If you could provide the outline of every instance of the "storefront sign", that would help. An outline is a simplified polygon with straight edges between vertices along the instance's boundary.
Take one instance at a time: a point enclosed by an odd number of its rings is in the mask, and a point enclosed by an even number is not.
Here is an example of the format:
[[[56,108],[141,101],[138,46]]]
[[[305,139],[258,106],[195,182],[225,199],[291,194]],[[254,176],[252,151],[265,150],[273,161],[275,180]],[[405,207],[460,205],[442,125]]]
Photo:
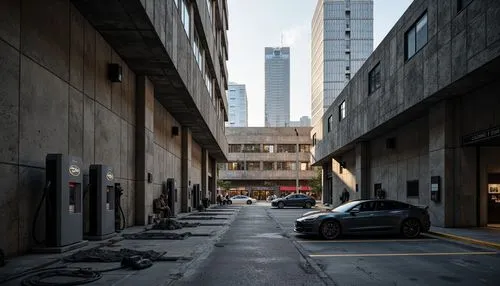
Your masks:
[[[494,137],[500,136],[500,126],[481,131],[470,134],[463,136],[462,141],[463,139],[463,144],[470,144],[482,141],[493,138]]]

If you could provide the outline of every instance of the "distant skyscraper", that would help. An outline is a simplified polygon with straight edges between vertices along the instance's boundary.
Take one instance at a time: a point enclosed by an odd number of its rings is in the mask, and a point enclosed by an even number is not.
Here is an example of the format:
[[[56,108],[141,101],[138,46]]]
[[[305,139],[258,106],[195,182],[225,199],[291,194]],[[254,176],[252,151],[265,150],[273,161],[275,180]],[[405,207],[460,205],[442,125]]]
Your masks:
[[[373,51],[373,0],[319,0],[312,20],[311,75],[311,113],[313,127],[318,124],[323,114],[335,99]]]
[[[290,121],[289,126],[292,127],[311,127],[311,121],[309,117],[307,116],[302,116],[299,121]]]
[[[265,50],[265,127],[284,127],[289,126],[290,120],[290,47],[278,47],[274,48],[270,47],[266,47]]]
[[[300,119],[300,126],[303,127],[310,127],[311,125],[311,121],[310,117],[306,116],[302,116]]]
[[[248,106],[246,88],[245,84],[239,84],[230,82],[228,86],[228,102],[229,120],[225,123],[226,127],[248,127]]]

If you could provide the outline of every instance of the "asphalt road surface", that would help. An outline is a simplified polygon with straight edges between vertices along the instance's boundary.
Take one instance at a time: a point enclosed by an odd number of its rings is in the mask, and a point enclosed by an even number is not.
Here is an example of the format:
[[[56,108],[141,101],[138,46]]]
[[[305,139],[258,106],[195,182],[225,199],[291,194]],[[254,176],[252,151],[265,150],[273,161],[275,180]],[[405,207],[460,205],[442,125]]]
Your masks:
[[[411,240],[398,237],[348,237],[333,241],[325,241],[318,238],[299,235],[292,232],[295,219],[307,210],[300,208],[273,209],[267,204],[260,204],[249,206],[244,206],[226,234],[222,237],[212,253],[174,285],[348,285],[499,285],[500,277],[500,255],[497,251],[427,237]]]

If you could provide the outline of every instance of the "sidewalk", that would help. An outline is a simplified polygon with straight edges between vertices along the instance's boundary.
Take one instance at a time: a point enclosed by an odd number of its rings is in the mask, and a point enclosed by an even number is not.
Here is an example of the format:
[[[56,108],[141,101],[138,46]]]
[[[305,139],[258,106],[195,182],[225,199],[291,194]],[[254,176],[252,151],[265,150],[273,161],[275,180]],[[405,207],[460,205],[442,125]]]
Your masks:
[[[470,228],[445,228],[432,226],[428,234],[433,235],[440,237],[472,244],[489,247],[497,249],[500,249],[500,229],[482,227]]]
[[[62,259],[80,251],[93,249],[119,251],[124,248],[135,251],[154,251],[160,254],[164,253],[160,261],[154,261],[152,266],[143,270],[121,269],[100,273],[102,277],[89,285],[169,285],[181,278],[188,268],[193,267],[204,255],[208,255],[216,242],[227,230],[239,212],[240,207],[228,206],[218,207],[214,205],[204,212],[195,212],[177,214],[176,221],[186,223],[200,223],[201,225],[194,227],[186,227],[176,230],[146,230],[144,225],[127,228],[121,233],[110,239],[103,241],[90,241],[87,246],[60,254],[28,254],[8,260],[6,265],[0,268],[0,285],[20,285],[23,280],[32,274],[18,277],[3,284],[4,279],[24,272],[57,267],[61,269],[70,268],[91,268],[98,271],[120,267],[120,262],[105,263],[101,262],[86,262],[70,263]],[[182,234],[187,232],[192,234],[183,240],[165,239],[124,239],[122,235],[143,233]],[[66,282],[75,280],[61,277],[44,279],[45,282]]]

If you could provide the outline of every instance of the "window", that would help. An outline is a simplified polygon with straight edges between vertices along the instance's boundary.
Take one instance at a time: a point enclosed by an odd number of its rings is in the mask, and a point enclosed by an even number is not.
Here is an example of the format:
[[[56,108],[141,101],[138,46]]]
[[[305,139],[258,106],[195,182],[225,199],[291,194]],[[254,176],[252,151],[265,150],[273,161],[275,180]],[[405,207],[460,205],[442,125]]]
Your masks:
[[[274,162],[263,162],[263,170],[273,170],[274,168]]]
[[[194,32],[193,43],[192,48],[193,46],[193,52],[200,71],[202,71],[203,63],[202,59],[203,60],[202,56],[203,52],[203,48],[201,46],[201,42],[200,40],[197,32],[195,28]]]
[[[260,144],[244,144],[243,151],[245,153],[259,153],[260,151]]]
[[[212,98],[212,79],[210,75],[209,70],[208,64],[206,64],[205,67],[205,82],[207,89],[209,93],[210,98]]]
[[[296,170],[295,166],[296,166],[295,162],[277,162],[277,170]]]
[[[229,162],[228,165],[228,170],[244,170],[244,167],[242,162]]]
[[[380,63],[378,63],[369,73],[369,94],[373,93],[375,91],[380,88],[381,84],[380,71]]]
[[[399,210],[408,209],[409,207],[409,205],[404,203],[393,201],[378,201],[377,207],[377,211],[394,210]]]
[[[300,144],[299,147],[299,152],[306,153],[310,152],[310,145],[308,144]]]
[[[345,99],[339,106],[339,121],[340,121],[345,118],[346,114],[345,105]]]
[[[365,202],[360,204],[359,207],[360,212],[365,212],[374,211],[375,209],[376,202],[374,201],[368,201],[370,202]]]
[[[333,123],[333,115],[330,115],[328,118],[327,129],[328,133],[332,131]]]
[[[316,134],[317,133],[313,134],[312,139],[312,146],[315,146],[317,142],[316,139]]]
[[[310,167],[308,162],[301,162],[300,165],[300,170],[303,171],[310,170]]]
[[[212,0],[206,0],[208,13],[210,19],[211,19],[212,5]]]
[[[421,49],[424,47],[427,42],[428,38],[427,31],[427,12],[420,17],[417,21],[405,34],[405,59],[409,59]]]
[[[457,13],[461,11],[466,7],[473,1],[471,0],[457,0]]]
[[[229,144],[229,153],[241,153],[242,149],[240,144]]]
[[[296,151],[296,145],[292,144],[278,144],[277,147],[277,153],[295,153]]]
[[[259,171],[260,169],[260,162],[258,161],[250,161],[246,162],[246,170],[253,171]]]
[[[411,181],[407,181],[407,197],[418,197],[419,195],[419,184],[418,180],[413,180]]]
[[[181,20],[184,26],[185,31],[189,39],[190,35],[190,11],[189,7],[188,0],[182,0],[181,3]]]
[[[266,153],[274,153],[274,145],[270,144],[264,144],[263,147],[263,152]]]

